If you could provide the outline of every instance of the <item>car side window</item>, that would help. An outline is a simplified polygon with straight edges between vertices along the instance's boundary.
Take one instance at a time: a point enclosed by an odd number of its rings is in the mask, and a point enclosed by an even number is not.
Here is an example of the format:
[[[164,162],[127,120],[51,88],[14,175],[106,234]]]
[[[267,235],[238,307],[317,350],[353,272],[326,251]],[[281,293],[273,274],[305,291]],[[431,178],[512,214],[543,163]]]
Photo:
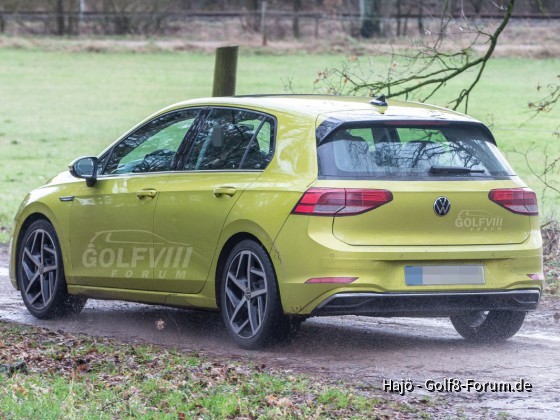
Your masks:
[[[214,108],[210,112],[200,129],[194,137],[181,170],[228,170],[251,169],[264,169],[272,157],[274,144],[275,120],[271,117],[250,111],[221,108]]]
[[[107,157],[102,157],[102,162],[107,161],[102,170],[102,175],[171,171],[172,162],[179,147],[201,109],[190,109],[168,113],[158,117],[139,128],[116,145]]]
[[[273,118],[269,117],[265,117],[257,128],[256,136],[248,147],[248,149],[240,168],[243,169],[264,169],[268,164],[272,158],[274,150],[275,122]]]

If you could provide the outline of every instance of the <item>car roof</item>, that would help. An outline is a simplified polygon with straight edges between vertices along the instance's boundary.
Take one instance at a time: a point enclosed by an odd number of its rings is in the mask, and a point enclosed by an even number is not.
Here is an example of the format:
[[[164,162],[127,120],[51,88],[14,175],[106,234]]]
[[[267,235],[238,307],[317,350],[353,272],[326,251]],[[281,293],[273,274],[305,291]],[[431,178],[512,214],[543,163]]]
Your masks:
[[[324,120],[328,118],[335,118],[340,121],[350,121],[380,119],[429,119],[461,121],[477,121],[472,118],[458,112],[441,107],[410,101],[387,100],[388,106],[385,110],[370,103],[373,98],[367,97],[328,95],[282,95],[254,95],[206,98],[189,100],[175,104],[161,111],[167,111],[188,106],[228,106],[249,108],[265,112],[290,114],[309,117],[315,119]]]

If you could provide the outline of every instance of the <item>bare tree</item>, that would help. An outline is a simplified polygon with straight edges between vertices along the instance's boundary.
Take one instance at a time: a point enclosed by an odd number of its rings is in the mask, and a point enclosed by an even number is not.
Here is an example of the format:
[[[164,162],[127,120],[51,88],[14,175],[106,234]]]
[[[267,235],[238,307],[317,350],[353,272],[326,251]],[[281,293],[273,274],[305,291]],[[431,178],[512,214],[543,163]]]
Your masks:
[[[56,0],[55,7],[56,18],[57,26],[57,33],[60,37],[61,36],[65,35],[66,31],[65,19],[64,14],[64,0]]]
[[[471,36],[467,46],[459,47],[452,43],[445,43],[445,35],[452,17],[446,12],[442,17],[434,34],[426,29],[428,36],[402,51],[392,47],[386,53],[390,56],[391,64],[385,74],[377,73],[371,62],[364,68],[358,59],[351,59],[340,68],[328,69],[320,73],[316,83],[320,86],[326,86],[330,93],[363,94],[371,95],[383,92],[387,97],[412,96],[423,102],[430,98],[451,80],[470,71],[475,72],[472,80],[449,101],[448,106],[457,110],[462,104],[467,112],[469,96],[479,81],[496,47],[499,38],[511,18],[516,0],[508,0],[506,6],[502,8],[504,15],[498,26],[491,33],[464,20],[459,28],[460,32]],[[484,45],[487,49],[481,56],[475,57],[473,50],[476,45]]]
[[[418,30],[421,35],[424,34],[424,12],[425,8],[424,5],[424,0],[419,0],[418,3],[418,10],[419,8],[418,15]]]
[[[549,145],[546,145],[542,153],[537,155],[536,144],[533,143],[523,152],[516,150],[514,152],[523,156],[525,160],[526,165],[533,175],[543,184],[544,188],[542,196],[544,198],[548,189],[560,195],[560,157],[549,153]],[[535,101],[529,101],[528,108],[534,112],[531,118],[534,118],[540,114],[550,112],[560,101],[560,82],[553,82],[544,87],[540,86],[536,87],[538,91],[544,90],[546,91],[543,97]],[[556,130],[553,134],[560,138],[560,130]],[[560,80],[560,74],[556,77]]]
[[[380,6],[380,0],[360,0],[360,13],[361,27],[360,32],[361,36],[365,38],[369,38],[381,35]]]
[[[484,5],[485,1],[486,0],[469,0],[468,2],[472,7],[476,15],[480,15]]]
[[[248,11],[252,13],[252,15],[250,18],[250,25],[251,29],[255,32],[258,32],[260,29],[260,25],[259,4],[259,0],[246,0],[246,7]]]
[[[300,37],[300,31],[299,12],[301,11],[302,5],[302,1],[300,0],[293,0],[293,14],[294,12],[292,24],[293,35],[296,39]]]
[[[260,7],[264,0],[0,0],[0,31],[13,31],[18,27],[29,33],[78,34],[80,27],[80,5],[87,5],[87,11],[98,11],[100,15],[89,15],[88,25],[82,25],[83,29],[107,34],[122,33],[140,33],[144,28],[150,34],[165,27],[162,22],[168,18],[161,11],[183,13],[188,10],[205,11],[245,11],[241,19],[243,28],[255,32],[261,31]],[[495,15],[496,7],[507,3],[507,0],[315,0],[305,2],[301,0],[266,0],[270,13],[294,11],[294,16],[278,18],[276,27],[281,28],[280,34],[284,35],[286,19],[291,19],[292,33],[297,38],[303,28],[303,19],[296,14],[300,10],[314,10],[327,19],[332,19],[348,13],[356,14],[359,4],[362,12],[360,20],[340,19],[341,26],[353,36],[373,37],[387,35],[391,29],[384,17],[396,17],[395,35],[400,36],[410,36],[413,22],[422,37],[433,31],[432,23],[441,13],[442,6],[447,2],[448,13],[456,18],[460,16],[475,17],[487,14]],[[560,14],[560,0],[516,0],[516,15],[521,16],[528,14]],[[14,12],[39,12],[44,24],[42,32],[37,15],[26,13],[19,14]],[[177,23],[180,15],[169,12],[168,22]],[[315,25],[318,31],[320,18],[316,18]],[[178,25],[168,25],[173,31]],[[232,20],[225,16],[224,21]]]
[[[60,36],[69,35],[77,33],[77,22],[76,18],[78,6],[75,0],[49,0],[48,4],[50,4],[50,9],[54,10],[56,25],[56,34]]]
[[[542,112],[549,112],[560,100],[560,82],[554,82],[549,84],[544,88],[547,92],[544,97],[536,101],[529,101],[528,106],[531,109],[535,111],[535,115]],[[544,90],[542,86],[538,86],[537,89],[539,91]],[[560,80],[560,74],[556,77]]]
[[[101,8],[103,12],[108,13],[111,17],[105,21],[105,31],[109,33],[114,33],[119,35],[132,34],[147,34],[157,32],[161,24],[162,17],[161,12],[166,11],[172,4],[172,0],[157,0],[153,1],[145,0],[102,0]]]

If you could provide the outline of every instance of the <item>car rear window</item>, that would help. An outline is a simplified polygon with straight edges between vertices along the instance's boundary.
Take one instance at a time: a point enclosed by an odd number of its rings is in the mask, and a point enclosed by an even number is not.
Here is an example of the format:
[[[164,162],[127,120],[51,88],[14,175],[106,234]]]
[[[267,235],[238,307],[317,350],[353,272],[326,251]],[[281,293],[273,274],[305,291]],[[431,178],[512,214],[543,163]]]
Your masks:
[[[492,141],[486,128],[478,124],[435,122],[432,126],[428,123],[401,123],[392,121],[387,123],[373,123],[339,127],[327,136],[318,146],[319,171],[323,178],[378,179],[395,178],[424,179],[479,177],[488,178],[501,178],[515,175],[513,171]]]

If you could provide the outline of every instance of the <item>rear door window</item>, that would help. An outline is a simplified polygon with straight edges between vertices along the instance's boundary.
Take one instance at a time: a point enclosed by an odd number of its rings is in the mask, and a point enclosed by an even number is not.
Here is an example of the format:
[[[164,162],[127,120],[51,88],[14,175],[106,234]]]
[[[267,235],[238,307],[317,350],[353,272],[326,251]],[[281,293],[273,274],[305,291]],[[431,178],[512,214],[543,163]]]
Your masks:
[[[328,135],[318,147],[319,168],[321,176],[333,178],[381,179],[386,178],[396,178],[421,179],[443,177],[509,177],[515,174],[493,143],[488,134],[479,124],[460,123],[415,125],[404,123],[400,126],[392,122],[388,124],[365,124],[361,126],[348,128],[343,126]]]
[[[182,165],[181,170],[262,170],[267,166],[272,157],[274,144],[275,120],[269,116],[251,111],[225,108],[213,108],[194,137]]]

